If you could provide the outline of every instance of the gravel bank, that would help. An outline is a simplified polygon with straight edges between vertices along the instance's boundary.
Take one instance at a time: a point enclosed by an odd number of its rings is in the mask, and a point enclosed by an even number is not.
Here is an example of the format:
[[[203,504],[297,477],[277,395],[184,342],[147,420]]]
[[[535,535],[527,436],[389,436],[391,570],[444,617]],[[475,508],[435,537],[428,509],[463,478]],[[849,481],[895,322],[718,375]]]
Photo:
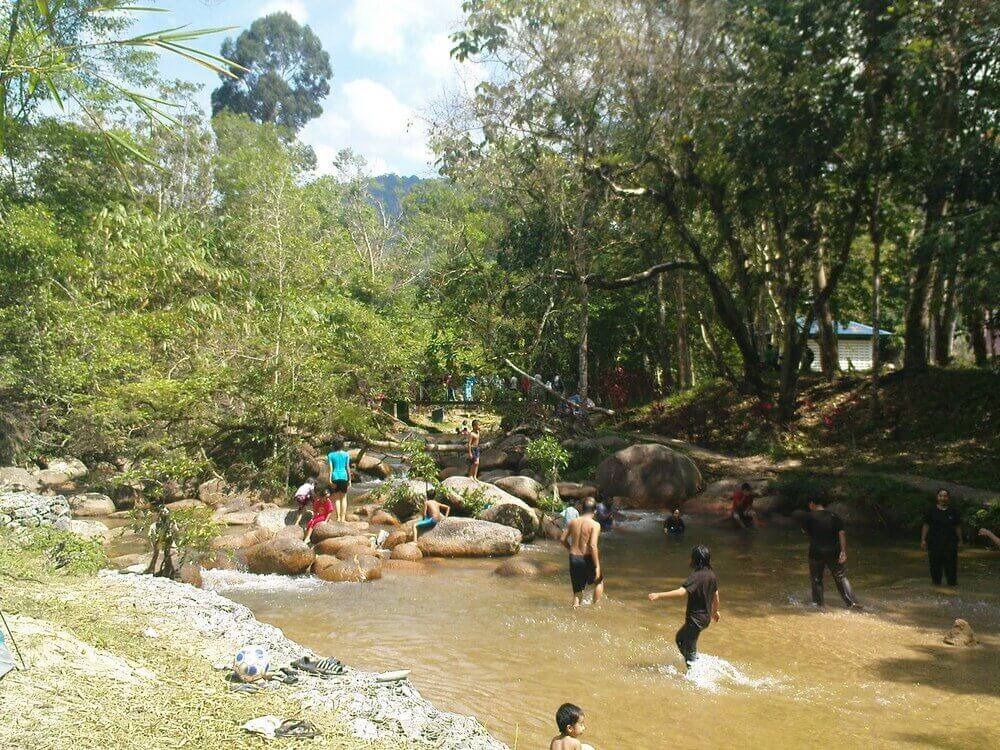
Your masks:
[[[288,688],[290,698],[306,708],[336,709],[348,721],[352,733],[360,740],[406,739],[415,745],[450,750],[506,750],[507,746],[495,739],[473,718],[437,710],[407,681],[385,684],[377,682],[375,674],[350,670],[343,676],[325,680],[308,678]],[[149,626],[175,637],[192,637],[204,642],[204,656],[214,664],[228,664],[239,647],[249,644],[262,645],[268,649],[272,664],[280,666],[311,651],[285,637],[281,630],[257,621],[250,610],[215,593],[159,578],[106,572],[101,574],[101,585],[112,599],[133,602],[156,614]]]

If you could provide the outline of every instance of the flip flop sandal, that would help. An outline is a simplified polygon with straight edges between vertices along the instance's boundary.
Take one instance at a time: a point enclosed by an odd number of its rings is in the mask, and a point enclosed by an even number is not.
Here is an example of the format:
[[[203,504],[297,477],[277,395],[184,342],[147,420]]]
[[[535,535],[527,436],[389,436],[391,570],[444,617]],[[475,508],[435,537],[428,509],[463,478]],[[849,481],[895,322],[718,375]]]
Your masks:
[[[234,683],[229,686],[229,690],[232,692],[241,693],[257,693],[260,689],[256,684],[250,683]]]
[[[283,684],[292,685],[299,682],[299,676],[294,673],[280,671],[269,675],[269,679]]]
[[[338,659],[328,658],[316,659],[306,656],[292,662],[292,667],[307,673],[323,677],[337,676],[342,675],[347,671],[344,666]]]
[[[310,722],[302,720],[285,720],[274,732],[275,737],[286,738],[314,738],[320,736],[320,732]]]

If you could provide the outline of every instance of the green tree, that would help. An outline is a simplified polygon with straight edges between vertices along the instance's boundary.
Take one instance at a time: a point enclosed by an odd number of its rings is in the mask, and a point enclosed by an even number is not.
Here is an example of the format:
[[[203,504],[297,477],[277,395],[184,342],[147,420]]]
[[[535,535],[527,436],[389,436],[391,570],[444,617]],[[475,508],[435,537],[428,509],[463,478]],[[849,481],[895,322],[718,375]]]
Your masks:
[[[322,113],[320,102],[330,91],[329,80],[332,74],[328,52],[323,50],[319,39],[308,25],[302,26],[286,12],[278,12],[258,19],[235,40],[227,39],[222,45],[222,55],[232,60],[240,67],[230,68],[231,75],[223,76],[223,84],[212,93],[213,115],[225,110],[247,115],[256,122],[275,123],[294,131]]]

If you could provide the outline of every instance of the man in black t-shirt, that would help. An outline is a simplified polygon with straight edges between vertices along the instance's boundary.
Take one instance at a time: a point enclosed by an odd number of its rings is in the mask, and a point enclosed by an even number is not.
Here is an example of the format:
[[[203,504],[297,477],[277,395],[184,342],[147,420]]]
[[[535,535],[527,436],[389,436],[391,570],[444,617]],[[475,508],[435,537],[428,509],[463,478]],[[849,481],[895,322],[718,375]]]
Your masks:
[[[693,571],[680,587],[666,592],[650,593],[648,597],[650,601],[686,597],[687,601],[685,620],[684,624],[676,635],[676,643],[685,661],[686,666],[690,668],[697,655],[697,641],[702,631],[707,628],[712,621],[718,622],[720,618],[717,578],[710,564],[710,552],[707,547],[700,545],[692,549],[691,564]]]
[[[943,572],[949,586],[957,586],[957,561],[958,549],[961,543],[961,519],[958,513],[950,504],[950,495],[947,490],[942,489],[937,492],[936,503],[925,514],[921,532],[921,547],[927,550],[932,581],[936,585],[941,585]]]
[[[817,606],[824,606],[824,569],[829,568],[839,592],[846,605],[851,608],[861,609],[861,605],[856,600],[846,575],[846,536],[843,523],[840,517],[826,509],[826,499],[816,498],[809,501],[810,512],[802,518],[802,528],[808,535],[810,540],[808,557],[813,601]]]

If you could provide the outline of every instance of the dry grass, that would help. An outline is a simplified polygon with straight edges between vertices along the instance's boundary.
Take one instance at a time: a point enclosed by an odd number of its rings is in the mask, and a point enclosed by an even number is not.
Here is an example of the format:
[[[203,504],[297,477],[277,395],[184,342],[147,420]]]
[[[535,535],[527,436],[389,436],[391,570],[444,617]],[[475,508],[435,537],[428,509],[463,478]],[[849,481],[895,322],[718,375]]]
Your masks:
[[[214,669],[204,654],[214,650],[188,632],[160,632],[156,638],[144,635],[151,613],[129,602],[109,601],[97,578],[61,575],[40,558],[27,554],[7,537],[0,537],[0,567],[15,583],[4,582],[2,605],[29,668],[11,673],[0,682],[0,700],[5,718],[0,724],[0,747],[20,750],[154,750],[181,748],[212,750],[264,747],[269,742],[241,730],[242,723],[268,713],[287,718],[302,718],[300,705],[288,697],[289,686],[253,694],[236,694],[228,691],[223,672]],[[344,750],[386,750],[390,747],[412,747],[412,743],[375,744],[352,739],[335,711],[316,711],[307,716],[324,734],[321,740],[281,740],[281,748],[340,748]]]

